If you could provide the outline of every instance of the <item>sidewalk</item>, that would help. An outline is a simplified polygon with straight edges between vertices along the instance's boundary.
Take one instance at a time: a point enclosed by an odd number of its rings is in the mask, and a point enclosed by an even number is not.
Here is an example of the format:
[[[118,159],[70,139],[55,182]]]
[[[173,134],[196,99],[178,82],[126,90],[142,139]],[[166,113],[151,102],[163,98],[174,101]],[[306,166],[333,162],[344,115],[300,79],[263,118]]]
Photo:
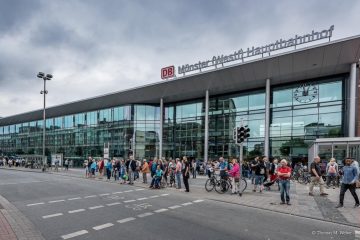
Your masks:
[[[349,191],[345,194],[344,208],[336,209],[335,206],[337,205],[339,196],[339,188],[333,189],[325,189],[329,196],[323,197],[319,196],[320,192],[318,187],[314,188],[315,196],[308,196],[308,186],[297,183],[292,183],[290,194],[292,205],[280,205],[280,196],[274,185],[271,191],[265,191],[262,193],[256,192],[252,192],[253,187],[249,181],[247,188],[241,198],[237,195],[223,194],[219,194],[215,192],[206,192],[204,186],[206,180],[206,176],[201,176],[196,179],[190,179],[190,194],[195,197],[241,205],[249,207],[282,213],[325,221],[354,226],[360,228],[360,208],[353,208],[354,201]],[[49,172],[51,174],[68,176],[85,179],[85,171],[82,169],[69,169],[69,171]],[[12,168],[12,170],[24,171],[41,172],[41,170],[24,169],[18,168],[16,169]],[[135,186],[142,187],[148,187],[148,185],[142,184],[141,181],[135,181]],[[178,192],[181,191],[174,188],[167,188],[166,191],[173,191]],[[106,177],[100,179],[95,177],[95,180],[102,181],[106,181]],[[114,183],[112,179],[109,184]],[[357,190],[358,195],[360,195],[360,191]]]

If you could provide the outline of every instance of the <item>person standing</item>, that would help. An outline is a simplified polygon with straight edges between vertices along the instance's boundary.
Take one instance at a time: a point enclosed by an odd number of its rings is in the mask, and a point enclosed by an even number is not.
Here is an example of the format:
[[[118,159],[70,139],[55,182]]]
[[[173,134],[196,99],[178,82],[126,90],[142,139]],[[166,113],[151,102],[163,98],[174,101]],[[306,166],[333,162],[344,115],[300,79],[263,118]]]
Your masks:
[[[129,161],[128,171],[129,179],[129,184],[132,185],[133,185],[134,179],[134,173],[136,170],[136,161],[134,160],[134,156],[131,155]]]
[[[185,192],[189,192],[189,182],[188,182],[190,175],[190,164],[185,156],[184,158],[183,156],[183,162],[184,166],[182,171],[183,177],[183,181],[186,189]]]
[[[251,180],[252,184],[255,184],[255,171],[257,167],[257,166],[259,163],[259,158],[257,155],[253,161],[252,161],[250,165],[251,173]]]
[[[320,186],[320,195],[323,196],[327,196],[328,194],[324,192],[324,184],[325,184],[321,176],[321,169],[319,163],[320,165],[320,157],[316,156],[318,157],[315,157],[313,162],[311,163],[310,168],[311,180],[309,188],[309,194],[310,196],[314,196],[313,191],[315,184],[319,184]]]
[[[148,164],[146,159],[143,159],[143,163],[141,171],[143,176],[143,183],[147,184],[147,175],[150,171],[149,166],[149,164]]]
[[[194,180],[196,177],[197,165],[195,159],[194,159],[191,164],[192,166],[191,165],[192,172],[192,176]]]
[[[331,158],[329,163],[327,164],[326,171],[326,177],[327,175],[326,181],[326,185],[328,189],[330,186],[330,184],[332,184],[334,189],[335,189],[336,183],[336,178],[338,174],[338,166],[335,160],[335,158]]]
[[[67,170],[68,172],[69,165],[69,161],[70,160],[66,159],[64,164],[66,172]]]
[[[112,163],[111,161],[107,161],[105,168],[106,170],[107,181],[110,181],[112,169]]]
[[[353,159],[349,158],[345,158],[345,165],[343,168],[343,178],[340,191],[339,204],[335,208],[339,208],[343,207],[344,201],[345,192],[348,190],[350,191],[355,201],[355,203],[354,208],[359,207],[359,199],[356,193],[356,182],[358,178],[358,171],[356,167],[352,164],[353,160]]]
[[[291,168],[287,166],[287,161],[284,159],[282,159],[280,163],[280,167],[277,170],[277,175],[279,179],[280,191],[281,204],[285,204],[285,200],[287,205],[291,205],[290,200],[290,184]]]
[[[266,173],[266,166],[263,160],[264,159],[260,159],[256,165],[254,173],[255,173],[255,182],[253,192],[256,192],[257,188],[258,185],[260,189],[260,193],[263,191],[264,187],[264,185],[263,185]]]
[[[238,188],[238,184],[240,181],[240,167],[238,163],[237,159],[233,158],[232,161],[233,168],[229,171],[229,175],[232,179],[232,194],[234,194],[238,193],[239,189]]]
[[[177,189],[181,189],[181,179],[182,165],[179,158],[176,158],[176,166],[175,173],[176,175]]]
[[[155,159],[152,161],[151,168],[151,175],[152,179],[155,174],[157,169],[158,161],[159,160]]]

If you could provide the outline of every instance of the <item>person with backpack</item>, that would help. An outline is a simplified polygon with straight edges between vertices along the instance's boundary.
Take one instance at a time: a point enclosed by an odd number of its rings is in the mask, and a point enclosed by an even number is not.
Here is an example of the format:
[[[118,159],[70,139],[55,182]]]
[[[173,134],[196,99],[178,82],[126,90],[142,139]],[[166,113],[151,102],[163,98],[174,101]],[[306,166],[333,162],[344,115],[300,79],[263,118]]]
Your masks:
[[[326,182],[327,188],[329,188],[331,183],[332,183],[334,189],[335,189],[336,183],[336,178],[338,174],[338,165],[335,160],[335,158],[331,158],[329,163],[327,164],[326,171],[327,180]]]
[[[255,172],[254,170],[255,176],[255,182],[253,192],[256,192],[257,188],[258,185],[260,189],[259,193],[260,192],[261,194],[264,188],[264,186],[263,184],[265,179],[266,173],[266,166],[264,160],[265,159],[259,159],[258,163],[255,166]]]
[[[106,168],[107,181],[110,181],[112,169],[112,163],[111,161],[107,161],[106,163],[105,170]]]

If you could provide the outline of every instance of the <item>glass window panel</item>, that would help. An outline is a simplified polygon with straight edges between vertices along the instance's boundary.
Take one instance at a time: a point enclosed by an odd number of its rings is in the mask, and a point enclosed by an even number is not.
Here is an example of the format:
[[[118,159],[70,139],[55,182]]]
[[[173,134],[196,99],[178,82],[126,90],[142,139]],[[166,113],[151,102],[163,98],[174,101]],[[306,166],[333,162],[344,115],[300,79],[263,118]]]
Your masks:
[[[4,127],[0,127],[0,135],[3,135]]]
[[[84,126],[85,124],[85,115],[87,114],[83,113],[79,113],[81,114],[76,114],[75,117],[75,126],[80,127],[80,126]]]
[[[334,105],[336,106],[323,107],[319,108],[319,113],[325,113],[342,112],[342,106],[340,105]]]
[[[4,129],[4,134],[9,134],[9,126],[5,126]]]
[[[322,84],[319,85],[319,101],[322,102],[331,101],[342,100],[342,83],[341,81],[337,81],[339,82],[335,82]]]
[[[281,117],[291,117],[292,115],[292,111],[275,111],[277,112],[273,112],[272,115],[274,118]]]
[[[273,101],[272,106],[275,107],[291,106],[292,104],[293,94],[292,89],[288,89],[284,90],[278,90],[273,92]]]
[[[114,121],[119,121],[124,120],[124,108],[122,107],[117,107],[115,108],[114,109]]]
[[[146,106],[140,105],[136,105],[135,108],[135,120],[145,120],[146,118]]]
[[[93,111],[95,112],[91,112],[87,113],[87,125],[89,126],[93,125],[97,125],[98,121],[97,120],[97,111]]]
[[[265,107],[265,93],[260,93],[262,94],[257,94],[249,95],[249,110],[253,110],[264,109]]]
[[[99,113],[99,123],[102,123],[111,122],[111,109],[102,109],[104,110],[100,110]]]
[[[53,128],[58,129],[62,129],[63,127],[63,118],[61,117],[57,117],[59,118],[55,118],[54,125],[55,123],[55,127]]]
[[[318,115],[308,115],[306,116],[301,116],[293,117],[293,136],[304,135],[315,135],[317,134],[318,120]]]
[[[293,113],[294,116],[300,116],[314,114],[318,114],[318,108],[304,108],[306,109],[302,109],[294,110]]]
[[[68,115],[70,116],[65,116],[64,119],[64,127],[67,128],[72,128],[74,125],[73,119],[73,115]]]

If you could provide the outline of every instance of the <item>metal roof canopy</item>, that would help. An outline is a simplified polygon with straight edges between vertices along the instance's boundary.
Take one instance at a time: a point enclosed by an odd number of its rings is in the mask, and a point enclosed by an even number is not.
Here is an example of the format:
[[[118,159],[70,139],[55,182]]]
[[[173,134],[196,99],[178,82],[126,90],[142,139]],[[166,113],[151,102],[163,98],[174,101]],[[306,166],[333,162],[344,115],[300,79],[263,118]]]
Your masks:
[[[326,146],[331,147],[331,157],[334,157],[334,151],[336,146],[346,146],[346,157],[350,157],[355,158],[358,162],[360,158],[360,137],[345,137],[343,138],[326,138],[316,139],[309,148],[308,151],[308,160],[309,168],[311,163],[312,163],[315,156],[318,156],[319,152],[319,146]]]
[[[198,98],[205,96],[205,90],[209,90],[211,95],[216,95],[260,88],[265,88],[265,80],[271,78],[271,85],[277,85],[291,83],[298,81],[333,75],[346,73],[350,73],[350,64],[359,62],[360,56],[360,35],[356,36],[316,45],[254,60],[206,72],[159,82],[127,90],[104,95],[47,108],[47,117],[49,118],[107,108],[129,104],[160,104],[160,98],[163,98],[164,103],[169,103],[188,100]],[[7,117],[0,119],[0,126],[38,120],[42,119],[42,110],[29,112]]]

